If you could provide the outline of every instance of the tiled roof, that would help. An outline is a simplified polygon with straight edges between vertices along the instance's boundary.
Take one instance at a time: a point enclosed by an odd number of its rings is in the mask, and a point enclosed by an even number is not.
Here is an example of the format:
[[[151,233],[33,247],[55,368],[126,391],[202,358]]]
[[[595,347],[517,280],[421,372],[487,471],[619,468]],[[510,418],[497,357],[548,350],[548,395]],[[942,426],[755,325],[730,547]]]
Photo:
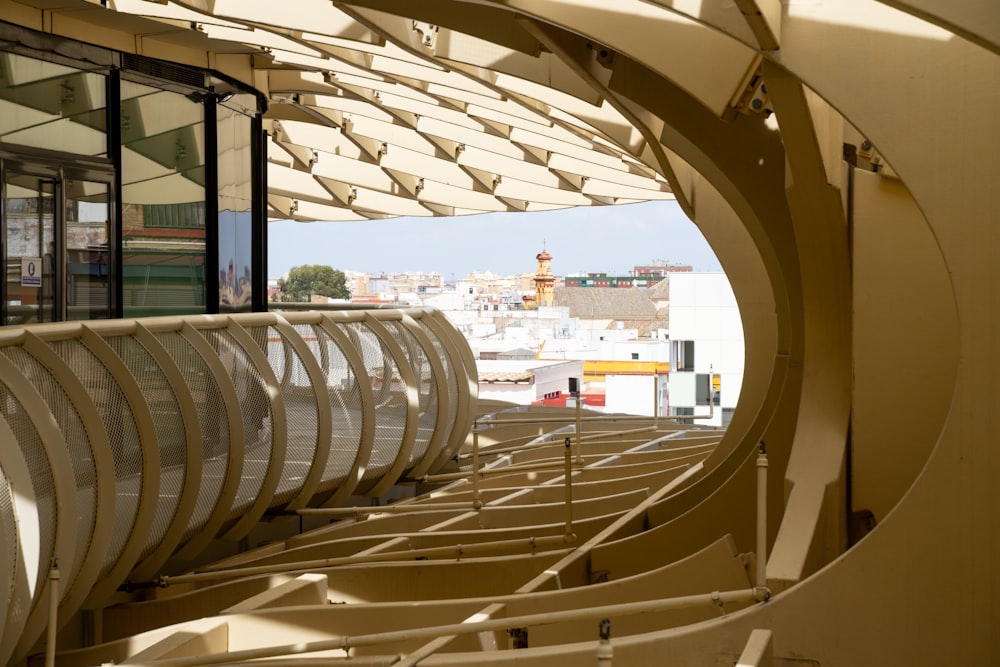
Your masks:
[[[665,300],[669,299],[669,286],[670,280],[669,274],[650,289],[650,298],[654,300]]]
[[[570,316],[582,319],[648,320],[661,320],[666,323],[666,314],[659,312],[651,299],[653,290],[641,288],[567,288],[556,288],[554,293],[555,305],[570,308]]]
[[[533,371],[512,371],[498,372],[480,371],[479,376],[480,383],[510,383],[531,382],[534,377]]]

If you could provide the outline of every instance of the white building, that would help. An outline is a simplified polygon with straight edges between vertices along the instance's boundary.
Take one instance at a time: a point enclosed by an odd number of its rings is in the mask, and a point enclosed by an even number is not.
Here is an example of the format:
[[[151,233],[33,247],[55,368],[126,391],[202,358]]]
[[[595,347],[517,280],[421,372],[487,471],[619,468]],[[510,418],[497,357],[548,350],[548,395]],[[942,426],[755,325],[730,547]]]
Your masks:
[[[670,371],[668,383],[668,415],[708,414],[710,401],[714,398],[713,417],[695,421],[700,424],[727,425],[737,402],[742,383],[744,362],[743,329],[736,301],[727,277],[722,273],[678,273],[670,276]]]
[[[568,392],[570,378],[582,379],[583,373],[583,361],[505,360],[477,360],[477,367],[479,378],[479,398],[484,399],[501,400],[520,405],[529,405],[547,399],[551,399]]]

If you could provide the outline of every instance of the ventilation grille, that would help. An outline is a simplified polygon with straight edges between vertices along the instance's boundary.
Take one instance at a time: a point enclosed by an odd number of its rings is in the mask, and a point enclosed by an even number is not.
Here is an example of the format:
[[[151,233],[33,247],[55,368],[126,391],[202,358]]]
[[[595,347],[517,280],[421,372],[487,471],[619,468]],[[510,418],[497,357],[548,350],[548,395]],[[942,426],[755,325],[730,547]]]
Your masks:
[[[137,72],[148,76],[188,86],[199,88],[206,88],[205,76],[204,72],[200,70],[135,54],[126,53],[122,55],[122,69]]]

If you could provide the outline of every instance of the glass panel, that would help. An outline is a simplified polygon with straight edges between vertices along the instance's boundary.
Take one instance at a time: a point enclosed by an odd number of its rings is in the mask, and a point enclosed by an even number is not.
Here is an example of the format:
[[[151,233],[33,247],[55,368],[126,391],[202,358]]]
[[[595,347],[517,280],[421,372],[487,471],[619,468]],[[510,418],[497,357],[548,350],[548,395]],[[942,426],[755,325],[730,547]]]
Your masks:
[[[199,99],[123,80],[121,84],[122,177],[123,311],[127,317],[205,312],[205,211],[204,106]]]
[[[66,229],[67,266],[66,281],[67,319],[102,319],[111,317],[110,308],[109,247],[108,243],[110,214],[109,184],[68,179],[64,184],[66,201],[65,225]]]
[[[705,406],[709,405],[710,397],[710,376],[707,374],[696,374],[696,405],[701,406]]]
[[[219,265],[220,269],[219,312],[249,311],[252,305],[252,189],[251,120],[244,105],[256,105],[256,99],[250,95],[238,95],[218,106],[218,155]]]
[[[5,200],[6,230],[4,263],[7,285],[5,324],[16,324],[54,321],[53,288],[55,205],[55,181],[32,175],[8,171],[6,177],[6,196]]]
[[[105,76],[10,53],[0,53],[0,142],[51,149],[92,156],[107,156]]]

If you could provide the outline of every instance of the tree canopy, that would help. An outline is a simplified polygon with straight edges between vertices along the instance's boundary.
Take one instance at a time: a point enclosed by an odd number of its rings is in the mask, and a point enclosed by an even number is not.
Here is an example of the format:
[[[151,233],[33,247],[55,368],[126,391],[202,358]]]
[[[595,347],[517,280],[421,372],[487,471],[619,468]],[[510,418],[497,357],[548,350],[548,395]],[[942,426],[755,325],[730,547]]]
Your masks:
[[[308,302],[311,295],[316,295],[334,298],[350,299],[350,293],[346,286],[346,277],[343,272],[326,265],[302,265],[291,268],[286,279],[279,279],[278,286],[281,293],[281,300],[287,302]]]

